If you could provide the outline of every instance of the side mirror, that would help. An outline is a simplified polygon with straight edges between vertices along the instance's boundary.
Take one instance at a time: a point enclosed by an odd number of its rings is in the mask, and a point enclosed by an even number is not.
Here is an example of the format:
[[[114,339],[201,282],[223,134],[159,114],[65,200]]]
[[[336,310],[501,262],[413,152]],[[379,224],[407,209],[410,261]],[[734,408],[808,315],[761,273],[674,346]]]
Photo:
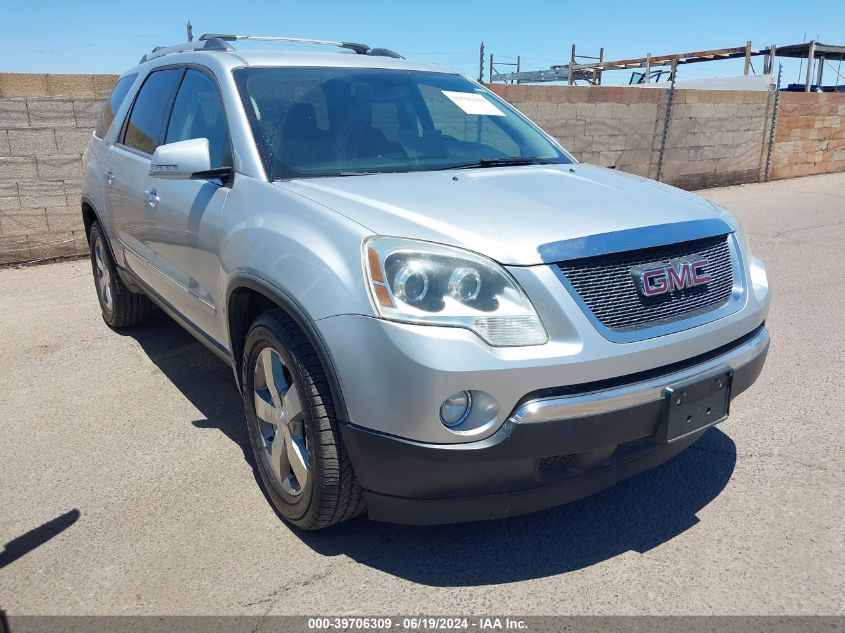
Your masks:
[[[207,138],[197,138],[161,145],[156,148],[151,161],[149,175],[156,178],[169,179],[184,179],[224,177],[230,172],[229,168],[212,170]]]

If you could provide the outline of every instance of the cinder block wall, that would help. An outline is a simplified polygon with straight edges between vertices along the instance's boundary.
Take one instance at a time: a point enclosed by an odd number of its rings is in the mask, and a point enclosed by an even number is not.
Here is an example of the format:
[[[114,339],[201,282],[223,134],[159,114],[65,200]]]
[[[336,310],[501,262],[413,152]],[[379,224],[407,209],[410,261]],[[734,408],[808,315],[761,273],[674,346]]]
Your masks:
[[[778,118],[770,176],[774,178],[785,178],[830,172],[845,171],[845,93],[781,93]]]
[[[0,74],[0,264],[38,260],[85,253],[87,249],[80,219],[81,158],[101,105],[117,78],[111,75]],[[522,85],[495,85],[491,87],[563,143],[580,160],[654,178],[657,169],[669,90],[655,88]],[[662,180],[689,189],[762,180],[768,146],[773,95],[765,92],[676,90],[663,158]],[[781,93],[770,177],[778,178],[845,170],[845,94]]]
[[[661,100],[664,91],[636,88],[608,87],[513,85],[494,84],[489,87],[512,104],[557,139],[581,161],[615,168],[645,176],[653,176],[652,165],[656,159],[655,138],[661,131],[657,126],[662,105]]]
[[[769,136],[767,132],[771,124],[771,108],[773,104],[773,94],[758,91],[690,90],[676,90],[669,125],[661,181],[687,189],[693,189],[756,182],[764,165]],[[660,139],[657,135],[654,146],[659,148]]]
[[[82,174],[82,156],[104,98],[108,96],[116,78],[112,75],[89,75],[11,74],[0,74],[0,263],[36,260],[85,253],[87,249],[82,228],[80,205]]]
[[[656,177],[669,90],[639,87],[503,85],[495,84],[490,87],[554,136],[580,160],[649,177]],[[675,90],[664,153],[661,180],[689,189],[756,181],[765,156],[772,95],[765,92],[733,91]]]

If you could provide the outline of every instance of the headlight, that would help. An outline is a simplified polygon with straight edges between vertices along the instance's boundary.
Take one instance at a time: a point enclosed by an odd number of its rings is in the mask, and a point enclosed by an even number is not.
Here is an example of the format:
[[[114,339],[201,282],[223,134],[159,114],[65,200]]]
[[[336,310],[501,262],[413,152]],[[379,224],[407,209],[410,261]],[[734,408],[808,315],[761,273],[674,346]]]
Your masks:
[[[489,259],[467,251],[443,245],[406,239],[377,236],[364,242],[364,259],[367,277],[376,310],[382,318],[396,321],[467,328],[493,346],[516,346],[546,344],[548,336],[534,308],[524,292],[504,268]]]

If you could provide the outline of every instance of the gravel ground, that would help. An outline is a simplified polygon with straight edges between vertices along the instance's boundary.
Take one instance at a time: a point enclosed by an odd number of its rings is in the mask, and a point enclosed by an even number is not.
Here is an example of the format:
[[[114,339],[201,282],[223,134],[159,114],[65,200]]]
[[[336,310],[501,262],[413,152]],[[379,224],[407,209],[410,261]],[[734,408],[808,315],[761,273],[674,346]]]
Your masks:
[[[730,418],[672,461],[595,496],[560,508],[510,520],[435,528],[400,527],[361,519],[322,533],[296,533],[278,520],[257,487],[232,372],[162,314],[147,326],[120,335],[108,329],[101,320],[87,261],[0,270],[0,439],[0,605],[10,614],[765,614],[845,614],[845,482],[843,468],[845,389],[845,281],[835,270],[845,244],[845,173],[702,192],[739,214],[755,253],[766,261],[774,294],[769,324],[774,343],[759,383],[736,400]]]

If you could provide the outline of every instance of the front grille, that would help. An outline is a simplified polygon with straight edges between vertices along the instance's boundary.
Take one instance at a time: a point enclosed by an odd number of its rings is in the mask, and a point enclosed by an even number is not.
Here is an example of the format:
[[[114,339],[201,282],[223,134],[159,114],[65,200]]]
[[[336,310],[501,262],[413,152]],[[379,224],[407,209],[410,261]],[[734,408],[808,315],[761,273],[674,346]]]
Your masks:
[[[557,266],[592,313],[604,327],[620,332],[636,330],[686,318],[711,311],[723,305],[730,299],[734,286],[732,260],[727,235],[719,236],[663,246],[561,262]],[[637,291],[631,268],[638,266],[667,263],[674,258],[705,257],[711,263],[707,271],[712,281],[704,285],[684,289],[654,297],[644,297]]]

